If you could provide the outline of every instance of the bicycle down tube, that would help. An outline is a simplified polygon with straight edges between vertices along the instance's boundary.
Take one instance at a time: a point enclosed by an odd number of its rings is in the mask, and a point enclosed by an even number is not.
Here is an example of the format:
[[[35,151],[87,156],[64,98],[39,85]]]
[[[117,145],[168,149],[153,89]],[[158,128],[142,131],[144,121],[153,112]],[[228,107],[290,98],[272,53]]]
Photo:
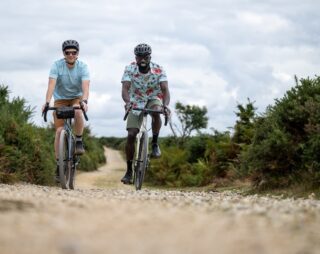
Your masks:
[[[132,110],[142,111],[143,117],[141,126],[137,135],[136,142],[135,156],[134,171],[134,175],[133,180],[136,190],[140,190],[144,179],[145,173],[148,167],[149,162],[148,145],[149,137],[148,139],[147,118],[148,114],[155,113],[164,114],[164,112],[162,111],[144,108],[134,108],[131,106],[126,112],[124,118],[124,120],[126,120],[129,113]],[[167,125],[168,118],[166,114],[165,117],[165,125]]]

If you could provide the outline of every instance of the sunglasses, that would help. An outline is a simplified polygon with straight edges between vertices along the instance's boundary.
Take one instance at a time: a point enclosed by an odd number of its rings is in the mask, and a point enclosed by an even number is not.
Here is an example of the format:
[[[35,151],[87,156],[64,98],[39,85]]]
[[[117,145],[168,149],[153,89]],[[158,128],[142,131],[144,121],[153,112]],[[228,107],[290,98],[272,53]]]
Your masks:
[[[152,57],[149,55],[141,55],[143,56],[136,55],[136,59],[139,60],[143,60],[141,59],[148,60]]]
[[[69,55],[67,56],[72,55],[74,56],[77,55],[78,51],[64,51],[65,55]]]

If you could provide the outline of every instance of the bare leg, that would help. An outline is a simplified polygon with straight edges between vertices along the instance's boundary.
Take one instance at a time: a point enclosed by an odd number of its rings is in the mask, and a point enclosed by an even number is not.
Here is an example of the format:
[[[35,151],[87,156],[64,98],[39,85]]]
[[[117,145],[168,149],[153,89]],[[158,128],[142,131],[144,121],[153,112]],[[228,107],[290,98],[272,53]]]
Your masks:
[[[129,184],[131,183],[132,175],[132,166],[135,149],[135,140],[137,135],[139,131],[139,129],[134,128],[130,128],[129,130],[128,128],[128,133],[126,146],[125,148],[126,152],[127,166],[127,170],[124,176],[121,180],[124,184]]]
[[[84,123],[83,114],[81,110],[75,110],[75,121],[74,126],[76,138],[75,154],[81,155],[85,153],[84,147],[83,144],[82,136],[84,128]]]
[[[161,127],[162,123],[161,119],[160,114],[156,113],[153,113],[152,116],[152,130],[153,134],[159,134]],[[157,106],[153,106],[155,107],[152,107],[152,109],[157,110],[161,110],[161,107]]]
[[[159,113],[153,113],[152,116],[152,131],[153,135],[152,140],[152,151],[151,156],[157,158],[158,158],[161,156],[161,152],[158,143],[158,138],[162,123]],[[152,108],[156,110],[160,110],[162,109],[158,106],[156,106]]]
[[[131,160],[132,162],[135,150],[135,140],[137,135],[139,131],[140,130],[133,128],[135,129],[128,129],[128,133],[126,147],[125,146],[126,153],[126,157],[127,161]]]
[[[55,156],[57,160],[59,157],[58,152],[59,154],[59,141],[61,132],[63,128],[64,127],[58,127],[56,130],[55,139],[54,146],[55,152]]]
[[[75,134],[78,136],[82,136],[84,128],[84,123],[83,114],[81,110],[75,110]]]

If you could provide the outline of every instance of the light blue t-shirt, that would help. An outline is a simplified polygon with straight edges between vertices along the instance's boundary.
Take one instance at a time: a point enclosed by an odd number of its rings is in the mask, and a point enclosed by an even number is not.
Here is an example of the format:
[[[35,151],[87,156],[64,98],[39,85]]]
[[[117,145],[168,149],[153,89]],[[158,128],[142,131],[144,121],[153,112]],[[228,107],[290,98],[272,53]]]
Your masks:
[[[74,67],[70,69],[67,66],[64,58],[59,60],[55,61],[51,68],[50,72],[49,77],[50,78],[56,79],[56,84],[55,89],[53,95],[55,100],[68,99],[73,99],[82,96],[82,80],[90,80],[89,70],[86,64],[81,61],[77,60]]]

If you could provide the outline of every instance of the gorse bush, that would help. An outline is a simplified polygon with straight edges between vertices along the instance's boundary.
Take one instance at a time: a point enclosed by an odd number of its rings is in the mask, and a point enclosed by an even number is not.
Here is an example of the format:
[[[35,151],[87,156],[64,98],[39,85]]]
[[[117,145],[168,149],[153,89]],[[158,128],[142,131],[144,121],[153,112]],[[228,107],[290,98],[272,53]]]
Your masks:
[[[0,88],[0,176],[0,182],[11,182],[20,180],[38,184],[53,184],[53,177],[56,165],[55,161],[53,145],[55,132],[53,128],[39,128],[28,122],[32,114],[33,110],[26,104],[25,100],[18,97],[9,101],[9,94],[8,87],[2,85]],[[85,133],[85,141],[88,152],[82,160],[80,164],[83,170],[92,170],[96,169],[98,164],[105,161],[102,145],[90,135],[88,128]]]
[[[40,129],[33,126],[28,121],[32,114],[32,109],[24,104],[26,104],[25,99],[15,98],[9,103],[9,95],[8,88],[4,86],[0,86],[0,117],[2,120],[0,126],[0,173],[1,175],[0,180],[5,181],[9,179],[22,180],[35,183],[48,184],[52,181],[52,169],[54,166],[54,160],[49,160],[54,153],[47,143],[43,142],[45,135]]]
[[[98,168],[99,165],[106,162],[106,158],[105,158],[103,145],[101,144],[99,139],[91,135],[91,133],[90,129],[86,127],[84,130],[83,137],[85,149],[86,150],[85,154],[81,156],[81,161],[78,167],[80,170],[87,171],[91,171]]]
[[[170,137],[161,139],[161,145],[165,155],[155,161],[152,161],[151,173],[153,177],[148,179],[155,184],[164,184],[172,186],[201,186],[209,184],[216,178],[237,178],[245,176],[247,172],[241,166],[241,159],[242,155],[247,149],[253,134],[255,111],[253,104],[249,99],[247,106],[238,105],[239,112],[235,112],[239,118],[235,126],[235,133],[233,137],[229,132],[222,132],[214,131],[214,134],[203,134],[198,130],[197,136],[185,137]],[[171,162],[178,161],[173,167]],[[174,151],[172,151],[172,147],[176,147]],[[161,176],[161,180],[156,179]]]
[[[191,170],[190,165],[187,161],[188,156],[186,151],[181,149],[177,147],[167,147],[162,153],[162,155],[160,159],[153,160],[149,169],[146,180],[153,183],[157,185],[178,186],[178,187],[183,186],[189,186],[184,181],[183,176]]]
[[[170,137],[161,139],[162,157],[151,161],[151,166],[147,176],[147,181],[157,185],[163,185],[179,187],[186,186],[202,186],[210,183],[213,177],[223,177],[226,175],[233,157],[235,157],[230,155],[234,153],[232,145],[230,143],[230,137],[229,133],[223,133],[216,132],[215,135],[203,134],[199,134],[184,141],[182,146],[180,142],[176,143],[172,141],[177,138]],[[175,144],[179,143],[179,147]]]
[[[234,126],[232,135],[228,132],[216,132],[212,135],[198,133],[198,135],[189,137],[180,142],[178,137],[163,139],[161,143],[164,156],[152,163],[150,182],[158,183],[176,186],[196,186],[208,184],[218,178],[238,179],[245,178],[252,179],[254,186],[260,189],[286,187],[295,184],[301,184],[307,188],[320,187],[320,77],[297,80],[295,86],[285,93],[283,98],[275,100],[275,104],[268,107],[264,114],[256,116],[254,104],[249,99],[246,105],[237,104],[237,120]],[[176,146],[175,151],[171,146]]]
[[[296,82],[296,86],[289,90],[282,99],[277,99],[274,106],[270,106],[267,111],[257,122],[251,146],[246,155],[246,161],[242,161],[244,165],[252,175],[256,185],[260,187],[273,187],[288,186],[294,183],[301,182],[310,186],[319,186],[320,162],[319,150],[320,146],[320,77],[313,79],[302,79]],[[308,178],[308,182],[303,181]]]

